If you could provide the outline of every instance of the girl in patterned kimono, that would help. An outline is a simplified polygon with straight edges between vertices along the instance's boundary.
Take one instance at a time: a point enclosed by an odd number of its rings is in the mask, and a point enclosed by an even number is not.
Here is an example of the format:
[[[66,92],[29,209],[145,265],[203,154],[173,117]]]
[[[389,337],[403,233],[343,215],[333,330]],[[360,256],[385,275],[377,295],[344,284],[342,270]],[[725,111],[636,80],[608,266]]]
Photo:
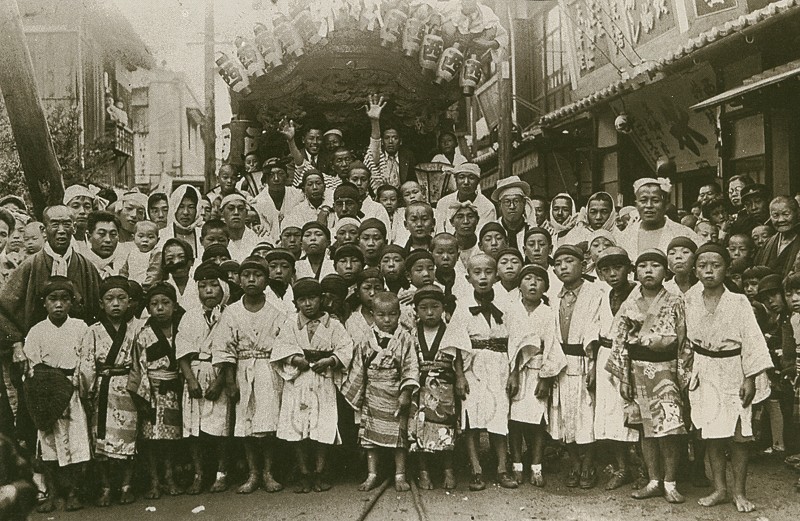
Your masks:
[[[332,486],[322,477],[325,471],[328,449],[331,445],[341,442],[338,430],[337,387],[341,385],[344,369],[349,366],[353,353],[353,342],[342,324],[321,310],[322,286],[311,277],[298,280],[292,288],[298,313],[289,316],[278,335],[271,359],[279,375],[285,380],[283,390],[277,437],[291,442],[296,452],[301,475],[297,492],[302,493],[328,491]],[[314,469],[312,478],[310,458],[314,454]]]
[[[211,445],[216,449],[217,465],[216,478],[209,491],[220,492],[227,490],[227,440],[231,430],[231,405],[224,391],[226,377],[212,363],[212,343],[220,315],[228,303],[230,296],[230,290],[225,274],[214,261],[210,259],[196,268],[193,277],[198,293],[199,306],[193,306],[182,318],[175,341],[178,363],[184,378],[183,401],[183,437],[188,438],[195,475],[188,493],[193,495],[200,494],[203,483],[204,467],[203,454]]]
[[[135,500],[131,486],[133,459],[136,453],[137,411],[133,399],[127,389],[128,378],[132,365],[132,347],[138,328],[135,320],[127,321],[130,299],[130,285],[126,278],[119,276],[110,276],[101,283],[100,288],[102,311],[100,321],[92,325],[82,340],[80,370],[82,392],[87,394],[93,410],[91,421],[94,443],[94,449],[100,475],[101,494],[97,501],[98,506],[109,506],[111,501],[111,472],[122,474],[119,504],[130,504]],[[112,463],[118,468],[112,471]]]
[[[361,412],[360,440],[361,446],[367,449],[368,467],[368,476],[358,489],[362,491],[368,491],[378,486],[379,448],[393,448],[395,465],[395,490],[408,491],[410,486],[406,478],[406,453],[408,414],[412,394],[419,386],[419,368],[412,335],[407,329],[398,326],[400,317],[400,305],[396,294],[381,292],[373,297],[373,312],[374,322],[371,334],[357,339],[352,365],[342,391],[350,405]]]
[[[453,366],[453,357],[440,351],[441,342],[446,330],[446,325],[443,319],[445,305],[449,300],[442,289],[429,284],[418,289],[414,296],[415,311],[419,318],[412,333],[416,339],[415,347],[420,367],[420,388],[418,393],[414,395],[409,416],[409,438],[411,442],[410,451],[418,453],[419,479],[419,487],[426,490],[433,490],[428,468],[429,454],[441,454],[444,471],[444,489],[455,489],[455,480],[452,457],[457,425],[457,420],[454,390],[455,376]]]
[[[496,260],[487,254],[481,252],[468,260],[468,280],[473,288],[473,295],[458,304],[442,341],[443,352],[455,357],[456,392],[461,400],[461,424],[466,440],[467,451],[473,473],[469,488],[474,491],[484,490],[486,486],[482,476],[478,439],[481,431],[487,431],[498,461],[497,475],[499,483],[505,488],[517,488],[517,483],[507,472],[507,442],[509,403],[506,391],[509,374],[507,314],[493,303],[495,295],[493,287],[497,279]]]
[[[225,373],[227,397],[235,404],[234,437],[243,438],[249,473],[247,481],[238,488],[237,493],[248,494],[254,492],[262,484],[267,492],[278,492],[284,487],[274,479],[272,471],[274,439],[278,426],[281,401],[282,381],[270,362],[270,357],[280,330],[287,318],[283,306],[277,307],[268,300],[265,293],[267,287],[269,267],[261,256],[246,257],[239,267],[240,284],[245,293],[242,300],[228,306],[221,315],[212,344],[212,363]]]
[[[714,492],[698,501],[701,506],[713,506],[727,501],[726,451],[730,450],[733,479],[732,500],[739,512],[751,512],[756,508],[746,497],[745,488],[748,462],[749,442],[754,440],[752,425],[752,405],[769,397],[769,381],[765,371],[773,367],[770,354],[749,302],[745,295],[733,293],[726,289],[724,282],[731,261],[728,250],[716,244],[707,243],[696,250],[696,273],[701,285],[686,294],[686,331],[694,356],[689,388],[692,420],[706,443],[713,476]]]
[[[542,468],[546,428],[549,418],[548,414],[550,389],[555,378],[565,368],[567,361],[555,334],[555,319],[552,309],[541,301],[549,286],[548,272],[539,265],[527,265],[520,271],[520,301],[513,304],[510,313],[510,322],[518,326],[509,330],[509,353],[511,368],[508,387],[511,400],[509,425],[513,471],[516,482],[522,485],[523,477],[522,448],[523,440],[532,453],[530,483],[538,487],[544,487]]]
[[[166,491],[173,496],[182,494],[174,478],[173,454],[178,440],[182,439],[182,420],[180,396],[182,386],[176,357],[175,338],[180,321],[184,311],[179,305],[175,288],[170,284],[162,282],[154,284],[148,291],[146,297],[147,307],[150,317],[136,335],[134,342],[132,356],[133,361],[127,387],[132,394],[139,413],[141,432],[140,452],[146,455],[151,484],[145,495],[146,499],[158,499],[162,493],[158,469],[158,462],[163,460]]]
[[[682,298],[668,292],[663,286],[667,265],[666,254],[656,249],[649,249],[640,254],[636,262],[636,274],[641,286],[634,290],[621,306],[612,326],[612,354],[605,368],[619,381],[621,397],[633,402],[629,408],[627,423],[639,426],[642,450],[649,477],[649,484],[631,494],[634,499],[641,499],[662,496],[670,503],[682,503],[685,498],[677,491],[675,482],[680,453],[679,435],[686,434],[683,394],[688,382],[688,369],[692,355],[685,341],[685,314]]]

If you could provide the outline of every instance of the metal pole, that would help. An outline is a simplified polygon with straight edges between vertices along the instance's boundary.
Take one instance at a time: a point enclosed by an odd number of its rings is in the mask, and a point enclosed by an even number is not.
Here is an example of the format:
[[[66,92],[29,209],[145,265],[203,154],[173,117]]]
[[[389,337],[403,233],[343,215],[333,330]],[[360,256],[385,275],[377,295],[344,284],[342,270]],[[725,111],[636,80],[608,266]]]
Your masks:
[[[205,156],[205,192],[209,191],[216,185],[216,129],[215,106],[215,90],[216,68],[214,59],[215,49],[215,39],[214,0],[205,0],[205,22],[204,31],[205,89],[205,128],[204,134]]]

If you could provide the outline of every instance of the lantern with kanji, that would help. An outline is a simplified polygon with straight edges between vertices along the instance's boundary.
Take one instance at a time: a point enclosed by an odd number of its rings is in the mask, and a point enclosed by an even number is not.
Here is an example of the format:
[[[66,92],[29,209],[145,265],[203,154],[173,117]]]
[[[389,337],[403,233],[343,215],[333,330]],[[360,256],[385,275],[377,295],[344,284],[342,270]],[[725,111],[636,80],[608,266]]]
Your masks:
[[[267,68],[274,68],[282,65],[282,50],[279,42],[276,41],[271,32],[264,24],[256,23],[254,26],[255,43],[256,47],[261,54]]]
[[[433,25],[428,33],[424,37],[421,44],[419,61],[422,68],[428,70],[436,70],[438,62],[444,50],[444,42],[440,34],[440,25]]]
[[[464,61],[464,56],[460,49],[460,44],[456,42],[453,46],[445,50],[440,57],[436,70],[436,76],[435,83],[439,84],[450,81],[459,73]]]
[[[462,89],[462,93],[466,96],[472,96],[477,86],[481,79],[482,74],[481,63],[477,58],[476,53],[471,53],[469,58],[464,61],[460,78],[460,85]]]
[[[265,75],[265,65],[262,56],[253,44],[239,35],[234,41],[236,49],[237,57],[245,69],[248,75],[257,78]]]
[[[274,29],[274,35],[281,45],[285,54],[289,55],[293,54],[297,57],[304,55],[304,43],[300,35],[290,21],[285,16],[281,15],[275,20]]]
[[[406,56],[410,57],[413,56],[419,52],[424,32],[425,25],[423,21],[415,17],[407,19],[403,32],[402,43],[403,50]]]
[[[319,33],[319,24],[315,22],[314,18],[308,9],[303,9],[294,17],[293,24],[297,32],[304,41],[312,45],[319,43],[322,39]]]
[[[384,19],[384,23],[381,29],[381,45],[384,47],[389,47],[396,43],[400,37],[403,30],[403,26],[408,18],[405,12],[399,9],[391,9]]]
[[[231,90],[243,96],[247,96],[252,93],[250,88],[246,76],[244,76],[234,60],[224,52],[217,52],[215,61],[220,75]]]

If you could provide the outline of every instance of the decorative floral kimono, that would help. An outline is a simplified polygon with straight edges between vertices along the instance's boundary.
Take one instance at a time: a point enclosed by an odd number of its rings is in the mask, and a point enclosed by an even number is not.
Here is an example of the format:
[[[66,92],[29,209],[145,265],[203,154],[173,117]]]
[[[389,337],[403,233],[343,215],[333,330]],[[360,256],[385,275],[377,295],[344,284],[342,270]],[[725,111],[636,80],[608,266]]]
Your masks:
[[[643,425],[645,437],[652,438],[686,433],[685,422],[685,406],[682,392],[686,389],[691,363],[691,351],[685,340],[685,316],[682,298],[672,294],[663,288],[647,308],[640,289],[634,290],[622,305],[614,321],[611,332],[613,347],[606,369],[625,386],[632,390],[634,400],[627,412],[627,423]],[[666,350],[657,351],[641,345],[639,340],[644,336],[675,336],[677,341]]]
[[[133,343],[139,327],[138,321],[133,320],[115,329],[109,322],[101,321],[90,326],[81,343],[80,354],[80,366],[81,392],[90,399],[94,413],[90,420],[94,438],[95,454],[110,458],[123,459],[132,458],[136,452],[137,423],[138,419],[137,410],[127,387],[129,374],[133,363],[132,356]]]
[[[342,382],[344,368],[348,367],[353,356],[353,341],[342,324],[325,313],[318,320],[310,321],[299,313],[289,317],[279,333],[271,358],[277,372],[284,380],[281,408],[277,432],[279,438],[289,441],[298,441],[309,439],[326,444],[339,443],[336,391]],[[293,355],[303,355],[310,365],[326,357],[334,356],[339,362],[336,368],[330,368],[323,374],[318,374],[311,369],[301,372],[288,362]],[[310,333],[315,324],[316,329]]]

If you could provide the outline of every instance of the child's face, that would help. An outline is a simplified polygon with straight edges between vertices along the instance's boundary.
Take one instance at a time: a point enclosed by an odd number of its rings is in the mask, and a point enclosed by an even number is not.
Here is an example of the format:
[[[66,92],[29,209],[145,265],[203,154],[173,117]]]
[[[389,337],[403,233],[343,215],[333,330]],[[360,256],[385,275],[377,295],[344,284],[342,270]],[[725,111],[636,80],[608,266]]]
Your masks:
[[[484,234],[480,241],[480,249],[485,253],[495,258],[500,251],[508,246],[506,236],[498,231],[491,231]]]
[[[374,298],[377,293],[383,290],[383,285],[379,279],[367,279],[358,286],[359,297],[362,307],[372,311]]]
[[[364,198],[368,194],[370,181],[370,176],[368,172],[362,169],[354,169],[348,176],[348,180],[358,188],[361,197]]]
[[[378,202],[383,205],[389,215],[393,215],[398,207],[398,200],[397,193],[393,190],[383,190],[378,198]]]
[[[154,229],[143,228],[145,229],[136,229],[134,236],[134,242],[140,252],[145,253],[152,251],[158,240],[158,235]]]
[[[421,323],[427,327],[434,327],[440,324],[443,316],[444,310],[443,304],[438,299],[426,298],[420,301],[416,308],[417,314]]]
[[[599,273],[600,278],[613,288],[620,287],[627,282],[631,266],[619,264],[615,265],[607,265],[600,268]]]
[[[659,262],[648,260],[636,264],[637,278],[643,287],[649,290],[656,289],[662,286],[666,275],[666,267]]]
[[[239,275],[239,284],[242,288],[247,296],[258,296],[264,293],[267,286],[268,277],[266,272],[261,269],[255,268],[248,268],[241,271]]]
[[[767,240],[772,236],[768,227],[761,225],[763,226],[757,226],[752,230],[751,237],[758,248],[762,248],[766,244]]]
[[[168,297],[164,295],[155,295],[148,301],[148,310],[151,316],[156,321],[160,323],[165,323],[171,321],[174,310],[175,303]]]
[[[396,280],[401,277],[405,269],[403,257],[397,253],[387,253],[382,256],[380,268],[381,268],[381,272],[385,279],[392,280]]]
[[[759,280],[755,278],[747,278],[742,280],[742,288],[744,293],[751,302],[752,302],[756,299]]]
[[[302,247],[307,255],[320,255],[324,253],[329,245],[329,241],[325,235],[321,230],[314,228],[305,231],[302,238]]]
[[[441,240],[436,241],[431,252],[434,258],[434,263],[437,268],[453,269],[455,266],[459,255],[458,246],[454,240],[450,239],[445,241]]]
[[[311,297],[303,297],[296,300],[296,305],[299,312],[308,319],[316,319],[320,314],[321,310],[322,298],[319,296],[313,296]]]
[[[426,207],[413,207],[408,209],[405,221],[405,225],[413,239],[420,240],[431,237],[435,222],[432,211]]]
[[[800,289],[793,289],[785,292],[785,299],[792,312],[793,313],[800,314]]]
[[[541,300],[546,290],[547,282],[533,273],[530,273],[521,279],[519,288],[523,298],[526,302],[533,303],[537,302]]]
[[[584,261],[572,255],[561,255],[554,260],[554,271],[556,275],[562,283],[567,284],[575,283],[581,278],[583,269]]]
[[[112,288],[105,293],[101,298],[101,305],[105,314],[110,320],[115,321],[121,320],[127,312],[130,306],[130,301],[128,293],[124,290],[120,288]]]
[[[548,260],[551,250],[550,243],[544,235],[538,234],[532,234],[526,239],[524,247],[526,256],[530,262],[545,267],[548,265]]]
[[[497,262],[497,270],[500,281],[506,284],[513,284],[522,268],[522,261],[514,255],[507,254],[500,257]]]
[[[220,304],[223,298],[223,290],[218,279],[209,279],[207,280],[201,280],[197,282],[198,291],[200,300],[207,309],[211,309]]]
[[[696,260],[696,276],[705,288],[717,288],[723,283],[727,274],[727,266],[724,259],[720,254],[713,252],[707,252],[701,254]]]
[[[363,268],[363,264],[359,258],[352,256],[344,256],[336,261],[335,268],[337,273],[344,278],[348,284],[352,284],[356,276]]]
[[[706,222],[702,222],[697,225],[695,230],[701,240],[699,245],[707,243],[718,243],[718,231],[717,227]]]
[[[749,245],[749,241],[743,236],[735,236],[731,237],[727,248],[733,261],[738,258],[750,258],[752,252]]]
[[[420,259],[408,268],[408,277],[411,284],[417,288],[434,283],[435,278],[435,264],[429,259]]]
[[[357,244],[358,240],[358,227],[351,224],[341,226],[336,233],[336,240],[338,245],[349,244]]]
[[[613,245],[611,241],[604,237],[599,237],[592,241],[589,248],[590,258],[594,261],[596,261],[600,253]]]
[[[742,288],[742,274],[740,273],[733,273],[729,275],[729,279],[740,289]]]
[[[31,255],[38,252],[43,248],[45,239],[44,234],[35,229],[31,231],[27,230],[23,234],[23,241],[25,252],[26,254]]]
[[[375,260],[374,259],[379,256],[386,242],[385,238],[378,229],[366,229],[360,234],[359,241],[359,246],[366,258]]]
[[[469,268],[467,276],[468,281],[476,292],[481,293],[485,293],[490,291],[497,280],[497,270],[495,265],[486,260],[473,261]]]
[[[373,318],[378,329],[386,333],[394,333],[398,326],[400,314],[400,309],[398,301],[388,302],[379,301],[374,303],[373,310]]]
[[[67,290],[56,290],[48,294],[44,300],[44,305],[49,318],[56,322],[65,320],[70,312],[73,301],[73,296],[71,292]]]
[[[709,220],[712,223],[719,226],[720,225],[728,220],[729,220],[729,213],[725,208],[721,207],[716,207],[711,213]]]
[[[760,300],[765,306],[769,310],[776,315],[779,315],[783,313],[785,309],[785,305],[784,301],[783,296],[780,292],[776,290],[777,291],[771,291],[760,296]]]
[[[269,280],[281,281],[285,284],[290,284],[294,271],[292,266],[286,259],[276,259],[269,262]]]
[[[204,248],[208,248],[211,244],[219,244],[223,245],[227,247],[229,240],[227,233],[224,229],[220,228],[212,228],[207,231],[207,234],[201,237],[201,242]]]
[[[302,231],[297,228],[288,229],[288,228],[282,232],[280,236],[281,242],[281,246],[296,255],[301,251],[302,235],[303,237]]]
[[[404,201],[407,206],[413,202],[425,202],[424,195],[419,184],[415,182],[406,182],[401,188],[401,194]]]
[[[682,246],[676,246],[668,250],[667,256],[669,269],[676,274],[683,274],[691,272],[694,266],[694,255],[690,249]]]

